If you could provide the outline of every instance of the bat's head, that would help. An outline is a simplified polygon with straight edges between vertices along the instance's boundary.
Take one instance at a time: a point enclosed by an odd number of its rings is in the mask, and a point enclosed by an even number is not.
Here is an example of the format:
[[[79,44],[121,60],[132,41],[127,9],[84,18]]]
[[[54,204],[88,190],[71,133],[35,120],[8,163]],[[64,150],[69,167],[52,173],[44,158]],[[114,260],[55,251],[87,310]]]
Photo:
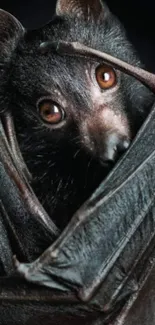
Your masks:
[[[15,44],[14,38],[18,41],[11,57],[10,72],[8,87],[11,94],[11,106],[21,147],[30,169],[35,176],[40,179],[40,187],[45,201],[51,202],[51,187],[53,198],[52,205],[58,205],[55,197],[59,196],[61,206],[62,194],[64,202],[72,192],[79,198],[83,190],[87,198],[87,191],[84,184],[88,184],[89,192],[96,185],[97,175],[94,181],[91,167],[95,160],[103,165],[110,165],[126,150],[141,124],[149,111],[153,98],[149,91],[139,82],[106,64],[82,57],[69,57],[50,52],[44,55],[40,53],[39,47],[42,42],[63,40],[69,42],[76,41],[108,53],[135,65],[140,65],[132,48],[128,42],[124,31],[117,19],[113,17],[106,5],[99,0],[57,0],[56,15],[50,23],[38,30],[20,32],[19,38],[19,30],[15,30],[16,37],[11,37],[11,24],[7,24],[7,40],[5,46],[6,50],[9,44]],[[6,30],[6,25],[4,16],[9,14],[3,12],[3,24],[1,18],[0,23],[1,30]],[[13,17],[9,19],[16,25]]]
[[[56,8],[56,17],[49,24],[37,31],[31,32],[26,32],[22,42],[20,42],[17,51],[17,55],[14,64],[13,84],[15,90],[14,95],[16,103],[20,98],[20,104],[25,122],[29,123],[29,119],[34,119],[34,130],[38,129],[47,131],[49,136],[51,132],[51,142],[53,137],[59,139],[70,133],[70,129],[75,130],[75,135],[78,143],[95,158],[99,159],[103,164],[106,163],[114,162],[122,152],[126,150],[137,130],[148,113],[151,99],[150,92],[138,82],[133,79],[114,69],[106,64],[82,58],[66,57],[51,53],[45,56],[40,55],[37,49],[42,41],[55,41],[59,40],[70,41],[78,41],[93,48],[102,50],[133,64],[140,65],[133,50],[127,40],[123,29],[119,22],[112,15],[106,5],[99,0],[92,1],[88,0],[84,1],[80,0],[58,0]]]

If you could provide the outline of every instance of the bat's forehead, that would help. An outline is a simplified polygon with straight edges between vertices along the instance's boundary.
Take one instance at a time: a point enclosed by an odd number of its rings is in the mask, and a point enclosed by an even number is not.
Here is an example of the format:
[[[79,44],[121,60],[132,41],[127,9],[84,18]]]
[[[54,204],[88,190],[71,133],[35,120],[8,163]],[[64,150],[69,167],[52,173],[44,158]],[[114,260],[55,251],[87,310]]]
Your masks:
[[[35,48],[30,54],[27,50],[26,53],[17,55],[14,65],[13,73],[12,78],[12,82],[18,91],[22,94],[32,98],[36,92],[36,96],[51,94],[56,91],[61,94],[62,97],[69,98],[72,93],[72,100],[74,95],[80,93],[82,98],[85,90],[88,92],[89,85],[88,80],[88,76],[92,69],[93,69],[94,63],[90,64],[86,59],[74,57],[61,56],[55,53],[48,53],[48,55],[40,55]]]
[[[88,68],[88,60],[82,58],[61,56],[55,53],[50,52],[46,55],[40,54],[38,50],[40,44],[45,41],[55,41],[62,40],[70,42],[75,41],[79,41],[84,44],[91,46],[97,49],[102,49],[108,52],[111,52],[106,28],[103,28],[102,33],[100,30],[101,26],[98,22],[79,20],[77,18],[68,20],[56,19],[46,26],[34,33],[29,32],[24,41],[19,51],[17,51],[17,56],[14,64],[15,70],[14,68],[15,73],[14,77],[21,82],[19,86],[22,85],[22,81],[31,87],[33,83],[38,87],[39,85],[44,84],[44,85],[52,83],[57,84],[64,89],[70,84],[71,80],[74,82],[74,88],[77,82],[77,92],[81,84],[81,87],[88,86],[86,82],[86,75],[88,75],[91,64]]]
[[[93,20],[93,18],[89,20],[85,20],[81,18],[75,17],[65,19],[56,18],[52,20],[49,24],[42,28],[43,41],[56,41],[60,40],[70,42],[79,42],[83,44],[87,45],[93,48],[105,50],[109,48],[109,51],[112,47],[112,43],[111,45],[110,42],[115,40],[115,43],[118,43],[122,35],[122,30],[120,34],[119,23],[116,29],[116,23],[114,19],[109,22],[109,18],[103,19]]]

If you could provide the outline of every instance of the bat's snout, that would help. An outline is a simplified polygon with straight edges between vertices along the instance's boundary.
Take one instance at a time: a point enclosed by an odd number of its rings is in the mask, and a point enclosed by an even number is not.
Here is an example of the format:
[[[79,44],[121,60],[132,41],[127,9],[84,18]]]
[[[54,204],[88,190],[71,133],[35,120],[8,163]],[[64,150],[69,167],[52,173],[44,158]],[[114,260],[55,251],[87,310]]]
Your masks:
[[[107,166],[111,165],[116,162],[121,155],[129,148],[132,136],[128,120],[125,113],[107,108],[105,108],[100,111],[96,110],[96,113],[82,121],[80,128],[81,136],[83,144],[89,153],[103,165]]]
[[[128,149],[130,145],[130,141],[127,137],[123,136],[120,136],[116,133],[112,133],[107,136],[104,142],[104,148],[102,147],[96,147],[96,153],[102,165],[110,165],[114,163],[119,157],[122,154]]]

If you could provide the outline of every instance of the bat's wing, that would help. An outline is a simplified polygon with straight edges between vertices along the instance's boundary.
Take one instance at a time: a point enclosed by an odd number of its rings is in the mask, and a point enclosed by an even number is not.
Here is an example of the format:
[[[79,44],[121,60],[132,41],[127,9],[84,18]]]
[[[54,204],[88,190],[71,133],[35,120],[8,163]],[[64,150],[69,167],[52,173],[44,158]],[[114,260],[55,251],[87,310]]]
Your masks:
[[[15,54],[15,50],[19,40],[25,33],[24,29],[17,19],[7,12],[0,10],[0,217],[0,229],[1,233],[0,252],[0,274],[7,274],[11,270],[12,260],[11,255],[16,254],[24,261],[30,261],[39,256],[57,237],[59,232],[58,230],[44,210],[35,196],[28,181],[31,177],[23,160],[17,142],[12,118],[8,108],[11,98],[9,86],[9,80],[12,58]]]
[[[7,304],[6,317],[10,306],[14,305],[10,315],[15,318],[15,325],[20,317],[26,317],[26,310],[30,316],[32,310],[47,313],[59,314],[58,324],[62,324],[61,315],[82,315],[90,317],[92,323],[94,317],[98,318],[98,313],[109,314],[124,302],[129,295],[139,290],[147,274],[154,265],[155,226],[154,210],[155,172],[154,168],[155,158],[154,144],[155,140],[154,124],[155,118],[155,106],[152,111],[129,151],[117,165],[107,179],[75,215],[67,227],[59,237],[57,229],[36,198],[27,180],[30,176],[20,154],[16,139],[11,116],[4,105],[1,109],[0,136],[0,213],[1,218],[0,225],[1,232],[0,255],[0,269],[1,275],[9,275],[11,280],[1,277],[1,287],[0,298],[2,302],[0,313],[1,317]],[[7,106],[8,95],[7,90],[8,76],[6,68],[11,60],[8,53],[13,53],[15,44],[24,31],[20,24],[10,15],[5,24],[6,13],[0,10],[0,31],[1,35],[0,64],[1,73],[0,82],[0,92],[1,102]],[[16,262],[16,276],[25,279],[29,282],[53,289],[42,289],[16,279],[10,274],[13,267],[11,257],[14,253],[21,262],[32,262],[28,264]],[[68,319],[66,324],[70,324]]]
[[[139,133],[136,139],[130,149],[120,161],[106,180],[92,196],[75,215],[67,227],[53,245],[44,252],[39,259],[30,264],[24,264],[16,263],[17,270],[19,274],[29,281],[54,289],[56,282],[64,285],[76,293],[80,300],[84,302],[90,302],[95,309],[107,312],[111,310],[119,303],[127,298],[132,293],[138,291],[148,270],[154,265],[155,225],[155,145],[155,106]]]
[[[17,155],[19,149],[16,140],[12,121],[8,112],[1,115],[0,124],[0,325],[6,325],[28,324],[35,325],[47,324],[50,320],[50,325],[54,325],[59,322],[61,323],[63,316],[63,324],[69,325],[71,320],[73,322],[75,315],[78,317],[82,308],[75,293],[69,291],[67,287],[62,283],[56,282],[53,290],[45,290],[26,283],[14,275],[14,269],[13,256],[16,254],[20,260],[27,262],[35,259],[56,239],[59,233],[57,229],[43,209],[33,192],[25,176],[29,174],[20,155]],[[72,308],[76,305],[74,316],[69,316]],[[83,318],[89,308],[83,308],[86,310],[82,317]],[[59,307],[61,304],[61,312]]]
[[[56,228],[52,228],[52,223],[50,219],[43,210],[37,199],[29,186],[20,170],[17,170],[17,163],[15,158],[11,151],[3,130],[4,130],[2,124],[0,124],[0,199],[1,222],[4,222],[10,235],[10,244],[14,253],[21,256],[25,260],[31,260],[37,257],[56,237]],[[4,240],[1,240],[1,245],[4,246]],[[4,234],[3,230],[0,234]]]

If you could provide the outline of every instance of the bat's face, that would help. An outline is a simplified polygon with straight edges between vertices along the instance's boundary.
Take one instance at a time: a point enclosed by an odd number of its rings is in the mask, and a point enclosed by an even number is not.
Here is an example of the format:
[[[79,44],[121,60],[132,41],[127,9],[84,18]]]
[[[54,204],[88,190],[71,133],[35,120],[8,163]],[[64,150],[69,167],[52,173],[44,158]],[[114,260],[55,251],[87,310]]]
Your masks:
[[[34,51],[33,56],[21,57],[17,64],[20,63],[14,73],[16,77],[14,83],[16,90],[14,98],[14,102],[19,105],[18,112],[21,123],[26,124],[27,141],[31,134],[33,144],[39,148],[39,144],[46,139],[45,145],[53,150],[56,146],[60,151],[63,145],[68,146],[71,142],[75,150],[80,150],[84,151],[103,164],[113,163],[118,156],[128,148],[132,136],[132,132],[125,106],[125,99],[121,87],[121,77],[120,72],[116,71],[111,67],[107,65],[83,59],[60,57],[58,55],[40,56]]]
[[[59,200],[59,205],[66,202],[72,193],[81,205],[80,195],[86,198],[103,177],[106,167],[111,165],[128,147],[138,128],[149,111],[147,111],[152,99],[149,91],[143,86],[132,78],[124,75],[120,72],[105,64],[83,58],[61,56],[55,53],[41,54],[38,49],[41,42],[49,40],[78,41],[94,48],[102,50],[134,64],[138,64],[135,55],[127,41],[122,28],[116,20],[112,19],[110,14],[103,9],[99,19],[92,16],[86,17],[81,14],[73,17],[69,15],[56,19],[51,23],[37,32],[28,32],[24,40],[19,43],[12,76],[13,101],[15,105],[13,111],[16,127],[21,148],[30,169],[37,180],[37,190],[39,194],[52,213]],[[58,6],[58,13],[67,8]],[[73,199],[71,205],[75,206],[75,200]]]

